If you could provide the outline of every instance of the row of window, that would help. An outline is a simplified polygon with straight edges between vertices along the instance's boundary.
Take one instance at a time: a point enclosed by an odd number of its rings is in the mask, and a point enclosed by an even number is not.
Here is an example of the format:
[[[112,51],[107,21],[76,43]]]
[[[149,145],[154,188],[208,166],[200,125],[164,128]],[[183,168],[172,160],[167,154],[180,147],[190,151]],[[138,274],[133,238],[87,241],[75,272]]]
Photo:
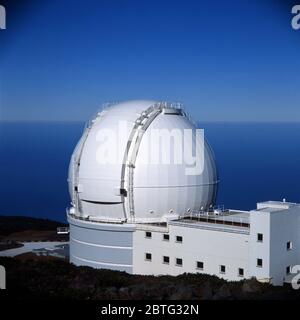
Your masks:
[[[196,261],[196,269],[199,270],[204,270],[204,263],[200,261]],[[183,266],[183,259],[181,258],[175,258],[175,265],[180,267]],[[220,264],[219,269],[220,274],[225,274],[226,272],[226,267],[225,265],[221,265]],[[168,256],[163,256],[162,262],[165,264],[170,264],[170,257]],[[145,256],[145,260],[151,262],[152,260],[152,254],[150,253],[146,253]],[[238,268],[238,276],[243,277],[244,275],[244,269],[242,268]],[[258,267],[262,267],[263,265],[263,260],[259,258],[257,260],[257,265]],[[287,266],[286,269],[286,273],[287,275],[291,274],[291,266]]]
[[[171,240],[170,239],[170,238],[169,234],[163,234],[162,239],[162,240],[167,241]],[[146,233],[145,231],[145,238],[151,239],[152,237],[152,232],[147,231]],[[183,237],[181,236],[176,236],[176,242],[181,243],[183,242]]]
[[[263,238],[264,238],[262,233],[257,233],[257,242],[263,242]],[[288,241],[286,244],[286,249],[288,250],[292,250],[293,246],[291,241]]]
[[[204,263],[200,261],[196,261],[196,269],[199,270],[204,270]],[[175,258],[175,265],[178,266],[183,266],[183,259],[181,258]],[[162,262],[165,264],[170,264],[170,257],[168,256],[163,256],[162,258]],[[150,253],[145,253],[145,260],[151,262],[152,260],[152,254]],[[225,274],[226,272],[226,266],[224,265],[220,265],[220,270],[219,270],[221,274]],[[238,268],[238,275],[242,277],[244,276],[244,269],[242,268]]]
[[[196,261],[196,269],[201,270],[205,269],[204,268],[204,263],[200,261]],[[176,266],[183,266],[183,259],[179,258],[176,258],[175,261]],[[168,256],[163,256],[163,263],[166,264],[170,264],[170,257]],[[152,254],[150,253],[146,253],[145,256],[145,260],[148,261],[152,261]],[[225,274],[226,272],[226,266],[224,265],[220,265],[220,272],[221,274]],[[242,277],[244,276],[244,269],[242,268],[238,268],[238,275]],[[257,265],[258,267],[262,267],[263,265],[263,260],[259,258],[257,260]],[[287,266],[286,269],[286,273],[288,276],[291,272],[291,266]]]
[[[263,238],[264,238],[262,233],[257,233],[257,242],[263,242]],[[162,236],[162,240],[167,241],[171,240],[169,234],[163,234]],[[286,244],[286,249],[288,250],[292,250],[292,242],[290,241],[289,240]],[[152,237],[152,232],[147,231],[146,233],[145,231],[145,238],[151,239]],[[183,241],[183,237],[181,236],[176,236],[176,242],[178,243],[182,243]]]

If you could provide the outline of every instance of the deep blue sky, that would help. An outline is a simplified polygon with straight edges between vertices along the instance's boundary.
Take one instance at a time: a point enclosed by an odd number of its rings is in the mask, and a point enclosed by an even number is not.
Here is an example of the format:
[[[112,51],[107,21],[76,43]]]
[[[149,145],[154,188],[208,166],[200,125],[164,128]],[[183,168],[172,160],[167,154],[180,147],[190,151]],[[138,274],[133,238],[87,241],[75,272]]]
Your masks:
[[[183,102],[198,121],[300,121],[300,32],[291,28],[291,5],[282,5],[280,0],[170,1],[73,0],[33,0],[11,1],[7,5],[7,30],[0,30],[0,119],[24,121],[49,120],[87,120],[103,102],[145,98]]]

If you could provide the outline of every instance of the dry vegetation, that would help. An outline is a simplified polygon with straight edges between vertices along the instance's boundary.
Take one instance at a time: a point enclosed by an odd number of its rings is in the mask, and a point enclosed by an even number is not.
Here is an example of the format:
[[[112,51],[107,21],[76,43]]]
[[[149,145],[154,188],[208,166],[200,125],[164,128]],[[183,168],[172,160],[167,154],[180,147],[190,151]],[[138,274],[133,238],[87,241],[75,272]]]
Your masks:
[[[0,258],[0,264],[5,266],[7,271],[7,291],[1,293],[2,299],[77,299],[90,300],[123,299],[137,300],[141,299],[170,300],[229,300],[252,299],[260,300],[267,299],[300,299],[300,293],[294,290],[288,285],[284,287],[276,287],[259,283],[255,280],[248,280],[240,282],[227,282],[216,277],[197,274],[184,274],[176,277],[168,276],[148,276],[130,275],[124,272],[105,270],[97,270],[87,267],[77,267],[62,260],[37,259],[32,260],[28,256],[27,259]]]

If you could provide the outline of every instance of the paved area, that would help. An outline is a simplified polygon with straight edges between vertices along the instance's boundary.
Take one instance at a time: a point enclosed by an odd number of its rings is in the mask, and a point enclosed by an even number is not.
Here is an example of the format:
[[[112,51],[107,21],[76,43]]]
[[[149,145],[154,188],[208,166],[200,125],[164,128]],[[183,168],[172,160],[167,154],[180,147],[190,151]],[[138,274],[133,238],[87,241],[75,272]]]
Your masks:
[[[55,246],[60,245],[68,244],[68,242],[22,242],[23,246],[18,248],[11,249],[2,251],[0,251],[0,256],[12,257],[25,253],[30,252],[34,249],[39,249],[43,248],[50,249],[56,249]]]

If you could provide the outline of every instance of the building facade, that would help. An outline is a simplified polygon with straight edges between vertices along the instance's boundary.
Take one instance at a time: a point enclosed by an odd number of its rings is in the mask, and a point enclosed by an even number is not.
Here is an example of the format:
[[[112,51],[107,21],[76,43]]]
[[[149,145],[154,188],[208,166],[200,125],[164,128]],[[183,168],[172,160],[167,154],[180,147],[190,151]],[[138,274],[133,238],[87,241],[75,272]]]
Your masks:
[[[224,210],[207,213],[191,214],[163,223],[148,224],[118,223],[109,223],[79,219],[69,214],[70,231],[71,262],[77,265],[87,265],[97,268],[104,268],[124,271],[135,274],[152,275],[178,275],[182,273],[200,273],[218,276],[230,281],[237,281],[254,277],[260,281],[280,285],[290,281],[292,267],[300,263],[300,205],[292,203],[269,201],[257,204],[257,209],[250,211]]]

